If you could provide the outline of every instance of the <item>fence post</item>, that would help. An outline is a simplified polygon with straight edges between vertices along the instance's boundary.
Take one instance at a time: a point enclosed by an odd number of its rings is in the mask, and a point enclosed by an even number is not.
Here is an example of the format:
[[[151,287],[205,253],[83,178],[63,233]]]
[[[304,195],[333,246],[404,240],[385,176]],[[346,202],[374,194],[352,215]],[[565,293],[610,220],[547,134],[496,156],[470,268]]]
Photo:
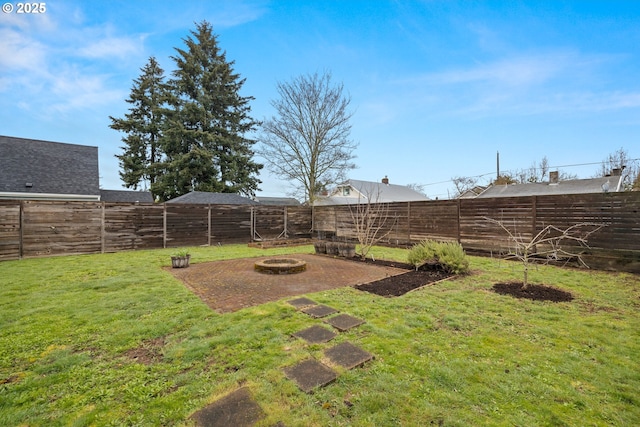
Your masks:
[[[254,208],[252,205],[250,208],[250,232],[251,236],[250,237],[250,241],[253,242],[255,241],[255,232],[254,213]]]
[[[211,237],[212,233],[211,226],[211,204],[209,204],[208,207],[208,246],[211,246]]]
[[[457,241],[460,245],[461,243],[461,223],[460,225],[461,219],[461,200],[459,197],[457,200]]]
[[[407,241],[410,246],[411,243],[411,203],[409,200],[407,203]]]
[[[105,254],[105,244],[106,246],[105,238],[106,240],[105,231],[105,202],[101,200],[101,249],[101,253]]]
[[[531,228],[532,238],[536,235],[536,231],[537,213],[537,196],[533,195],[535,196],[532,196],[532,221]]]
[[[284,238],[287,239],[288,239],[288,231],[287,227],[288,225],[288,211],[286,206],[283,207],[284,221]]]
[[[167,238],[167,210],[166,203],[163,203],[163,248],[166,248]]]
[[[19,204],[19,259],[23,259],[24,253],[23,244],[24,222],[24,205],[25,201],[20,201]]]

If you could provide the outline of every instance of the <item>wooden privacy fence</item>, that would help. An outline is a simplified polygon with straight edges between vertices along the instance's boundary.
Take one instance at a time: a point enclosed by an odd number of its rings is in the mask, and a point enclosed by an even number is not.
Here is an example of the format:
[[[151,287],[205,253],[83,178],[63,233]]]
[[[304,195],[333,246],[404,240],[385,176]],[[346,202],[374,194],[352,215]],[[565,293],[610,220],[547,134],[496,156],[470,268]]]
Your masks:
[[[0,260],[74,253],[94,253],[141,249],[245,242],[283,238],[300,238],[314,236],[335,236],[339,239],[352,240],[356,238],[353,214],[358,211],[348,206],[295,207],[230,205],[134,204],[125,203],[26,201],[8,200],[0,202]],[[385,235],[385,244],[406,245],[426,239],[460,242],[466,250],[473,252],[496,253],[504,252],[510,245],[506,232],[484,218],[500,220],[516,234],[526,239],[550,224],[563,228],[582,222],[602,223],[607,225],[589,238],[593,260],[588,260],[589,265],[640,272],[640,192],[592,194],[483,199],[485,198],[398,203],[387,204],[379,211],[377,220]]]
[[[254,234],[264,239],[273,239],[279,237],[297,238],[310,236],[311,220],[311,209],[300,207],[232,205],[133,204],[127,203],[32,201],[0,201],[0,260],[69,254],[112,252],[127,250],[250,242]]]
[[[640,192],[617,193],[519,197],[509,198],[484,198],[398,203],[388,204],[376,220],[381,229],[380,234],[386,236],[383,242],[393,245],[409,245],[425,239],[445,241],[459,241],[467,251],[487,254],[504,252],[513,245],[505,231],[485,218],[490,218],[501,221],[516,235],[528,240],[549,224],[562,228],[584,222],[605,224],[587,240],[590,248],[583,257],[593,267],[640,272]],[[314,208],[313,231],[318,235],[333,235],[340,239],[355,239],[354,220],[357,210],[352,206],[327,206]]]

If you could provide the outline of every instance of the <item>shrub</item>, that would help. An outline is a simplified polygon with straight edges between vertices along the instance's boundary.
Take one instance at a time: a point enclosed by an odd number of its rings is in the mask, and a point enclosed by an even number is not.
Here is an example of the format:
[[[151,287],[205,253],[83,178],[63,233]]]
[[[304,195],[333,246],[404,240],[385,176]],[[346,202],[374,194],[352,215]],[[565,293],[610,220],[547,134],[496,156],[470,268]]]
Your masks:
[[[414,265],[416,269],[423,265],[427,264],[438,265],[446,271],[455,274],[463,274],[469,271],[469,262],[461,245],[456,242],[439,242],[431,240],[425,240],[413,246],[408,255],[408,262]]]

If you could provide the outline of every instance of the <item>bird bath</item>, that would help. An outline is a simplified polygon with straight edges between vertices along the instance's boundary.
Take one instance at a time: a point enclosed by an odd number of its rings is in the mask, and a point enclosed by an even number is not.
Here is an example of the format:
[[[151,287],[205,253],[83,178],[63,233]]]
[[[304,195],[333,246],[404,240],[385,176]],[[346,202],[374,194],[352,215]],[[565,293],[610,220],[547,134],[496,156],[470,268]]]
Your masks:
[[[293,258],[272,258],[258,261],[254,264],[254,269],[259,272],[269,274],[293,274],[302,272],[306,270],[306,261]]]

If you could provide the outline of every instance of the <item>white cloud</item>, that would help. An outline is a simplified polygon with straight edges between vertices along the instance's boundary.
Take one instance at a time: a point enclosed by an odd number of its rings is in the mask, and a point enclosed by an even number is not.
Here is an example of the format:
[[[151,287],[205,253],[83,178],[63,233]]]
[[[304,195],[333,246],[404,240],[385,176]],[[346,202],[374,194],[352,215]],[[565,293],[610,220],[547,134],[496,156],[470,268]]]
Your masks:
[[[267,8],[260,2],[242,2],[235,0],[231,0],[229,1],[225,1],[218,7],[218,11],[215,15],[212,21],[212,25],[223,27],[232,27],[256,20],[266,12]]]
[[[567,71],[583,65],[585,61],[575,55],[563,53],[540,55],[517,56],[479,64],[464,68],[455,69],[442,72],[424,74],[415,80],[426,84],[437,85],[472,84],[476,83],[497,85],[508,87],[516,87],[536,85],[544,83],[556,77],[565,75]]]
[[[0,13],[0,26],[7,28],[12,28],[27,32],[33,32],[37,31],[42,32],[50,31],[55,29],[55,24],[50,17],[50,14],[29,14],[31,15],[12,13],[8,14],[4,13]]]
[[[125,95],[119,90],[108,88],[106,85],[107,77],[100,75],[84,75],[74,70],[71,70],[51,79],[51,91],[54,96],[54,100],[47,109],[52,111],[65,112],[72,110],[82,110],[95,108],[122,99]]]
[[[427,108],[439,115],[481,117],[502,115],[506,116],[557,113],[570,114],[584,112],[607,111],[640,107],[640,99],[636,92],[623,93],[607,90],[607,83],[611,78],[611,70],[623,57],[616,55],[585,55],[564,51],[556,51],[542,54],[518,55],[437,72],[428,73],[395,82],[395,86],[401,89],[401,93],[411,93],[411,103],[403,108]]]
[[[78,51],[81,56],[88,58],[100,59],[117,58],[125,58],[133,56],[139,57],[143,49],[142,43],[144,38],[140,37],[136,39],[129,37],[107,37],[93,40]]]
[[[45,64],[46,52],[46,47],[41,43],[36,40],[24,36],[19,32],[8,28],[4,28],[0,30],[0,65],[5,71],[37,70],[42,68]]]
[[[50,18],[38,21],[47,25],[39,26],[35,19],[1,19],[6,25],[0,29],[0,68],[4,71],[0,83],[5,105],[27,110],[38,116],[51,118],[52,114],[84,110],[122,99],[126,96],[121,90],[110,87],[110,78],[119,70],[126,69],[126,58],[139,58],[144,49],[144,36],[137,34],[132,35],[120,34],[118,30],[109,24],[86,26],[79,14],[59,16],[52,13]],[[105,68],[103,60],[109,61],[109,67]]]

